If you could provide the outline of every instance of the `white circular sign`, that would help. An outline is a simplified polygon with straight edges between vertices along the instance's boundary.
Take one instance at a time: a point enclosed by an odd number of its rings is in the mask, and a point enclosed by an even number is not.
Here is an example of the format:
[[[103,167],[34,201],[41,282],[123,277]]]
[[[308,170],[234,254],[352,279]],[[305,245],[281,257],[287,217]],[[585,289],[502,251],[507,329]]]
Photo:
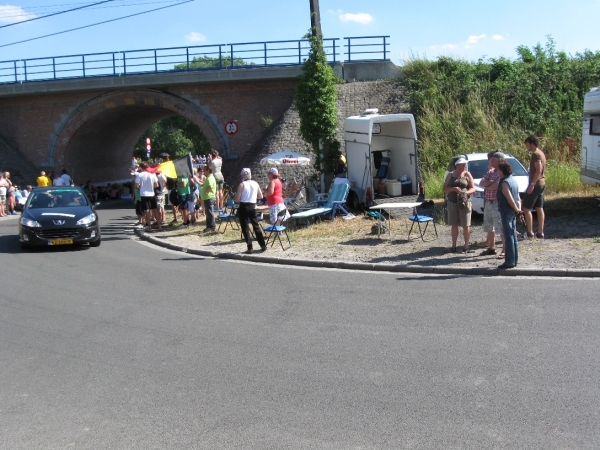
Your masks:
[[[229,135],[233,135],[237,133],[238,131],[238,126],[236,122],[232,120],[226,122],[224,128],[225,128],[225,132]]]

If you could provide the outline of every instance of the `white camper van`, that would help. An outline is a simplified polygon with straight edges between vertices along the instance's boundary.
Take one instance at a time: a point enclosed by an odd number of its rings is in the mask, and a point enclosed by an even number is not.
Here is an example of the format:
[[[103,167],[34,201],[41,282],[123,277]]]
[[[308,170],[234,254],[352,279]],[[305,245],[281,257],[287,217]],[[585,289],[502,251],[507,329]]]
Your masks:
[[[348,117],[344,123],[344,137],[348,171],[348,176],[351,186],[348,203],[355,209],[367,204],[378,196],[393,197],[419,194],[420,174],[418,169],[417,136],[413,114],[378,115],[378,109],[367,109],[362,115]],[[385,184],[385,195],[378,190],[381,183]]]
[[[600,185],[600,87],[594,87],[584,97],[582,136],[581,165],[580,178],[583,183],[595,186]]]

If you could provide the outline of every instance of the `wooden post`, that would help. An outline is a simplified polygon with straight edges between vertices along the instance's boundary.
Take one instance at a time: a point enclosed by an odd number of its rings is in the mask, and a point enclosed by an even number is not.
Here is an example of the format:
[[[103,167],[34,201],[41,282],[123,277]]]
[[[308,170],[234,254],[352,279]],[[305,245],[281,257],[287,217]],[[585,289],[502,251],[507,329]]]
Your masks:
[[[319,0],[310,0],[311,24],[312,35],[316,37],[317,36],[322,37],[320,17]]]

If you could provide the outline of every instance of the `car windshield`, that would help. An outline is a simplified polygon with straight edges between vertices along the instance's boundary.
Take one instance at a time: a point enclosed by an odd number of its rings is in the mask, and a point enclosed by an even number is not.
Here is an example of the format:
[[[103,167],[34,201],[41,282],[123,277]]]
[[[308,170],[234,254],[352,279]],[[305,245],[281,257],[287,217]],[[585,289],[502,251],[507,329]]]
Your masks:
[[[86,197],[81,191],[73,189],[62,189],[60,190],[45,191],[37,192],[34,190],[30,196],[28,204],[28,208],[64,208],[86,206],[89,204]]]

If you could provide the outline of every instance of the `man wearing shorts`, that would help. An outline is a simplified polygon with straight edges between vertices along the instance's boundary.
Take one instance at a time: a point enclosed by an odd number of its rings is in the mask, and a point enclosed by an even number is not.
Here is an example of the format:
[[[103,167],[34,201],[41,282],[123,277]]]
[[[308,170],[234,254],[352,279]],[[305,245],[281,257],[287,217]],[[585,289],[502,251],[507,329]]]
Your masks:
[[[148,167],[147,163],[143,162],[140,165],[141,172],[137,174],[135,181],[135,187],[140,189],[141,205],[141,212],[145,215],[146,227],[146,231],[151,231],[151,226],[152,214],[157,222],[159,232],[163,230],[160,221],[157,208],[157,203],[154,189],[158,187],[158,181],[156,175],[146,171]]]
[[[163,224],[165,221],[165,195],[167,191],[166,186],[167,178],[161,171],[156,172],[157,179],[159,186],[155,189],[155,193],[157,201],[157,205],[158,213],[160,219],[160,223]]]
[[[522,237],[529,238],[536,237],[539,239],[544,239],[544,230],[545,214],[543,209],[544,203],[545,176],[546,166],[546,158],[543,152],[539,148],[539,139],[534,135],[529,135],[525,140],[526,149],[531,153],[529,175],[529,185],[523,198],[522,207],[526,223],[527,233]],[[535,207],[538,223],[538,231],[534,236],[533,229],[533,218],[531,210]]]
[[[505,155],[499,151],[492,151],[488,153],[489,169],[479,183],[481,187],[484,187],[484,214],[483,231],[487,233],[487,249],[482,252],[480,256],[496,255],[496,235],[500,235],[504,246],[504,237],[502,233],[502,228],[501,219],[496,197],[500,175],[498,171],[498,164],[505,159]]]
[[[191,216],[193,217],[194,210],[193,207],[193,193],[191,189],[190,180],[188,177],[177,177],[177,190],[179,201],[179,210],[181,214],[182,218],[182,226],[186,227],[190,225]],[[191,204],[191,211],[190,208],[190,202]]]

